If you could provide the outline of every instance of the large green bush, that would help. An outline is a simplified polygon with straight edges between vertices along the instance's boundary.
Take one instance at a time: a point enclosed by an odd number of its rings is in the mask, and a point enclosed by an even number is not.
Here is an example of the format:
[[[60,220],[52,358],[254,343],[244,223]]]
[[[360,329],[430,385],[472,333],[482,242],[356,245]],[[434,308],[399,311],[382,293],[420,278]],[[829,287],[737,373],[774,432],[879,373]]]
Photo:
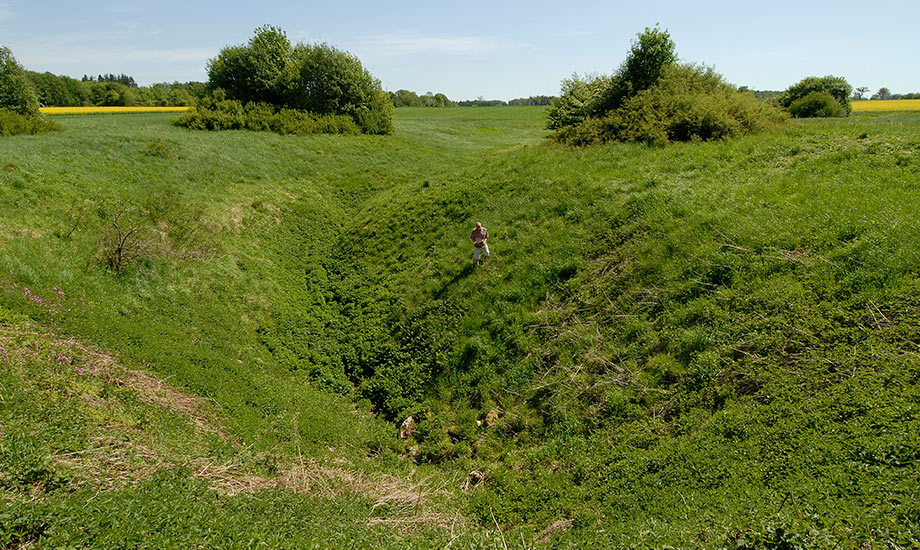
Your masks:
[[[213,90],[224,90],[227,98],[242,103],[267,103],[278,109],[295,109],[310,112],[317,116],[342,115],[350,117],[364,133],[387,134],[393,131],[393,106],[380,84],[361,64],[356,56],[325,44],[298,44],[293,47],[282,30],[272,26],[264,26],[257,29],[255,35],[247,44],[224,48],[208,65],[209,84]]]
[[[627,58],[614,76],[581,78],[576,75],[563,81],[561,96],[553,101],[547,113],[549,129],[555,130],[553,137],[558,141],[578,145],[610,141],[636,141],[659,144],[674,141],[720,139],[770,128],[786,118],[779,110],[755,98],[752,94],[738,90],[709,68],[678,64],[673,42],[666,31],[646,28],[634,42]]]
[[[826,76],[822,77],[808,77],[789,87],[778,99],[778,103],[785,108],[789,109],[794,102],[807,96],[813,92],[826,92],[841,106],[842,114],[848,116],[851,111],[850,98],[853,88],[843,77]]]
[[[600,116],[587,116],[578,123],[558,126],[553,136],[559,141],[576,145],[583,145],[608,141],[639,142],[662,144],[673,141],[700,141],[728,138],[774,128],[787,118],[782,111],[727,83],[710,68],[690,65],[671,65],[665,69],[655,84],[627,99],[620,107]]]
[[[582,80],[576,74],[570,79],[564,80],[560,97],[552,101],[548,111],[549,129],[556,129],[579,124],[590,116],[599,117],[620,106],[630,97],[647,88],[659,79],[665,69],[677,61],[675,45],[667,31],[656,29],[647,28],[634,40],[625,60],[613,76],[592,76]]]
[[[606,77],[591,76],[583,78],[576,74],[572,78],[563,80],[561,94],[551,102],[547,115],[549,129],[559,129],[578,125],[587,118],[598,100],[610,85],[610,79]]]
[[[843,112],[843,108],[831,94],[825,91],[814,91],[801,98],[794,101],[789,105],[788,110],[792,115],[798,118],[837,117],[842,116]]]

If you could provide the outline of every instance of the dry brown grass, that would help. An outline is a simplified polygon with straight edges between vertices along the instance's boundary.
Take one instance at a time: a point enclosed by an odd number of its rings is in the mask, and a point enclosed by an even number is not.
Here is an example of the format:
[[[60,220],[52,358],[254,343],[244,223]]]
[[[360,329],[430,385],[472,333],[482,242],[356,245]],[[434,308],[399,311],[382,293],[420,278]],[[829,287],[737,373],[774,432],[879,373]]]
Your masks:
[[[71,473],[69,485],[105,491],[138,484],[158,472],[178,467],[186,468],[220,494],[231,496],[274,488],[282,488],[313,497],[332,498],[351,495],[371,501],[372,517],[365,522],[370,526],[384,526],[405,533],[422,526],[450,529],[466,528],[466,521],[456,512],[445,512],[438,499],[448,495],[447,487],[458,480],[403,477],[356,468],[345,458],[305,458],[299,451],[295,459],[271,458],[280,463],[277,475],[263,475],[255,464],[267,457],[251,453],[250,449],[231,437],[208,400],[184,393],[151,373],[125,368],[114,354],[87,345],[73,338],[54,337],[48,330],[33,327],[29,330],[0,326],[0,344],[24,343],[40,339],[74,356],[73,368],[96,383],[83,387],[73,387],[70,396],[83,402],[88,411],[105,419],[83,449],[55,454],[50,459]],[[200,440],[184,446],[180,455],[157,435],[122,419],[118,412],[122,406],[116,398],[106,397],[91,388],[99,389],[103,383],[129,389],[144,405],[167,410],[189,422]],[[230,460],[211,457],[205,437],[216,435],[237,450]]]
[[[136,484],[148,478],[155,473],[171,466],[166,457],[139,442],[119,433],[122,427],[114,428],[91,439],[86,449],[52,455],[51,460],[55,463],[65,467],[74,474],[70,484],[74,488],[91,486],[98,491],[105,491]]]

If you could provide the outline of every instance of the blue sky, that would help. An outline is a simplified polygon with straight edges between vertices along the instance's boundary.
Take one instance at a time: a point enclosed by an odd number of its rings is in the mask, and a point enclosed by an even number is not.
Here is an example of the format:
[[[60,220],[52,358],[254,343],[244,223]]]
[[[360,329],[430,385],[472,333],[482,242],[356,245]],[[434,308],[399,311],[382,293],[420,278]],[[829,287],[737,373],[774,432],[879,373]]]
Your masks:
[[[920,32],[920,0],[877,3],[847,1],[674,1],[664,0],[592,2],[567,0],[425,2],[332,0],[321,2],[299,1],[112,1],[0,0],[0,45],[7,46],[27,69],[77,77],[84,74],[121,73],[132,75],[142,85],[166,81],[207,80],[206,63],[224,46],[245,43],[260,24],[281,26],[293,42],[326,42],[355,54],[386,89],[441,92],[453,99],[493,98],[497,99],[558,94],[561,80],[575,72],[609,74],[621,63],[635,34],[656,23],[671,33],[682,61],[708,64],[732,83],[756,89],[782,90],[806,76],[841,75],[855,87],[888,88],[895,93],[920,92]]]

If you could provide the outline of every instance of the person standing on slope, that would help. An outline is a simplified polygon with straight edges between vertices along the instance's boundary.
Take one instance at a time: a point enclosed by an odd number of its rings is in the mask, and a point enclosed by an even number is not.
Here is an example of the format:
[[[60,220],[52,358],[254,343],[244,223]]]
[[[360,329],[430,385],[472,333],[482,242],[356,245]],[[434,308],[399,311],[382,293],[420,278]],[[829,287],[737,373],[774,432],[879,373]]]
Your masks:
[[[486,228],[482,226],[481,222],[476,222],[475,227],[471,233],[470,238],[474,245],[474,261],[477,266],[482,265],[482,260],[489,257],[489,249],[487,244],[488,234]]]

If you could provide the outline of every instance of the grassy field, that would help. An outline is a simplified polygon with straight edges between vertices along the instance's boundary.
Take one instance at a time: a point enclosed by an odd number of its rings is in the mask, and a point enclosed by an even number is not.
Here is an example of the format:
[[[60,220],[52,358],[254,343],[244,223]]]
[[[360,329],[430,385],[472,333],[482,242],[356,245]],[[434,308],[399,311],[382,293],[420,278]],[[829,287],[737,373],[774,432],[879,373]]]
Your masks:
[[[815,548],[908,547],[920,543],[919,345],[920,263],[920,115],[871,113],[843,119],[792,123],[781,132],[716,143],[569,149],[546,142],[541,108],[399,109],[394,136],[287,136],[248,132],[194,133],[171,126],[172,115],[62,117],[65,133],[4,138],[0,147],[0,537],[2,545],[70,546],[363,547],[593,547]],[[489,228],[492,259],[473,270],[468,234],[477,219]],[[409,413],[419,422],[411,440],[397,439],[397,427]]]

